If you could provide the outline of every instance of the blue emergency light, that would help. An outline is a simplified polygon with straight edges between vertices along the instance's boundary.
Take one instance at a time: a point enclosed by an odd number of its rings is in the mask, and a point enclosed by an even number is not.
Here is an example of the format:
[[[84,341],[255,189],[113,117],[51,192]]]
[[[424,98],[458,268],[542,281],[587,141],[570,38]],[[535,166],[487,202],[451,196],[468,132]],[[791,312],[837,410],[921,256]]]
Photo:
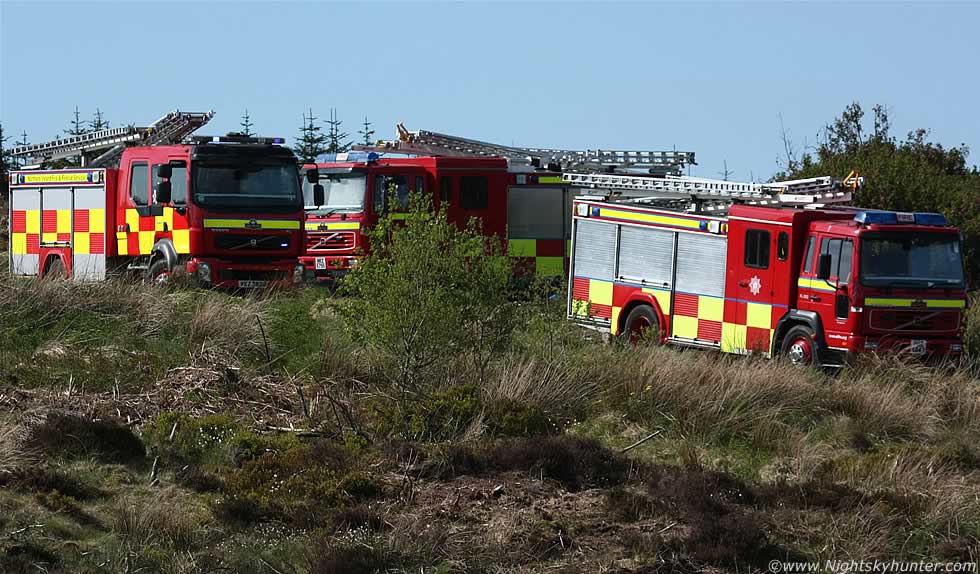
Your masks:
[[[862,225],[884,225],[913,224],[935,226],[947,226],[947,221],[944,215],[936,213],[915,212],[917,213],[885,211],[870,210],[858,212],[853,220]]]
[[[352,151],[354,152],[332,153],[327,153],[321,154],[316,157],[316,163],[368,163],[376,161],[380,158],[379,154],[374,152]]]

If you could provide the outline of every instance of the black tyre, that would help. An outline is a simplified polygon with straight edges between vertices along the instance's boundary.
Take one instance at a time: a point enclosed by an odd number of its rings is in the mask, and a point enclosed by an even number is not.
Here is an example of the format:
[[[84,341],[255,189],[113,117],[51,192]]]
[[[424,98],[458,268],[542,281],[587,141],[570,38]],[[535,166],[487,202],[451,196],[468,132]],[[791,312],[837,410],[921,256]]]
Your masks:
[[[44,274],[44,278],[49,278],[55,280],[67,279],[67,272],[64,263],[60,257],[54,257],[47,262]]]
[[[172,276],[172,271],[166,259],[164,258],[159,258],[151,263],[150,267],[147,271],[146,280],[147,283],[161,285],[169,283]]]
[[[798,325],[789,329],[784,338],[780,350],[781,354],[787,358],[793,364],[799,366],[811,366],[820,364],[818,354],[815,334],[809,327]]]
[[[649,338],[654,341],[659,341],[659,334],[660,326],[656,314],[651,306],[647,305],[639,305],[631,310],[627,316],[625,321],[623,330],[620,336],[626,341],[633,345],[637,344],[645,337]]]

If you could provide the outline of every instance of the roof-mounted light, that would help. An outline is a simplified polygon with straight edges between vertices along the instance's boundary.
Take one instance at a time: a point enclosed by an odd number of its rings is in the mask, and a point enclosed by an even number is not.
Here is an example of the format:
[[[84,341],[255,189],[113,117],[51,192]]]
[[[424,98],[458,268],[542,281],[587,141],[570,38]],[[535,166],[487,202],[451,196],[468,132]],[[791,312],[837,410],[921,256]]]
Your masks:
[[[316,157],[316,163],[368,163],[377,161],[380,157],[376,152],[354,151],[353,152],[331,153],[327,153],[321,154]]]
[[[947,219],[942,214],[921,212],[921,213],[902,212],[880,211],[871,210],[858,212],[853,219],[858,223],[864,225],[882,225],[913,224],[933,226],[947,226]]]
[[[280,145],[285,143],[285,139],[278,137],[262,137],[240,136],[192,136],[190,139],[193,144],[224,143],[251,144],[272,145]]]

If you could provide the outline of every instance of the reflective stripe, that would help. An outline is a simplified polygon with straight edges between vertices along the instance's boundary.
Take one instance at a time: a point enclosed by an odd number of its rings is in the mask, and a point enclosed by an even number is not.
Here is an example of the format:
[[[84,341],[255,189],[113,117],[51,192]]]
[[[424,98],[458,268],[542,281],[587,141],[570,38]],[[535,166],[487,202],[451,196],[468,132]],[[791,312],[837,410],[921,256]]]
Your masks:
[[[319,231],[348,230],[355,230],[360,229],[360,222],[306,222],[305,227],[306,231]]]
[[[270,220],[240,219],[211,219],[205,218],[203,224],[204,228],[248,229],[253,225],[257,229],[301,229],[300,222],[293,220]]]
[[[910,307],[923,305],[928,308],[965,308],[967,302],[962,299],[911,299],[889,298],[879,298],[869,297],[865,299],[865,306],[874,307]]]
[[[608,217],[622,220],[652,223],[695,229],[700,229],[701,223],[699,220],[636,212],[606,208],[600,208],[599,217]]]
[[[798,287],[811,289],[821,291],[834,292],[837,290],[832,286],[827,284],[826,280],[818,279],[809,279],[800,277],[798,280]]]
[[[561,277],[564,273],[564,258],[559,256],[539,256],[535,258],[535,274],[542,277]]]
[[[508,239],[508,255],[512,257],[536,257],[536,239]]]
[[[537,178],[538,183],[562,183],[562,176],[542,176]]]

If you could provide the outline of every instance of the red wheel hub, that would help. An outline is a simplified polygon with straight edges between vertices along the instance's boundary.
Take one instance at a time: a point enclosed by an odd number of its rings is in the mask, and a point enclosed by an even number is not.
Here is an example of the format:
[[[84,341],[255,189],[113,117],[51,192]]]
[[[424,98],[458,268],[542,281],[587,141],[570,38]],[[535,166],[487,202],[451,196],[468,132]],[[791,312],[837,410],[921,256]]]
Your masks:
[[[812,343],[809,338],[802,336],[797,336],[789,344],[787,351],[787,356],[793,364],[802,365],[811,365],[813,362],[813,348]]]

